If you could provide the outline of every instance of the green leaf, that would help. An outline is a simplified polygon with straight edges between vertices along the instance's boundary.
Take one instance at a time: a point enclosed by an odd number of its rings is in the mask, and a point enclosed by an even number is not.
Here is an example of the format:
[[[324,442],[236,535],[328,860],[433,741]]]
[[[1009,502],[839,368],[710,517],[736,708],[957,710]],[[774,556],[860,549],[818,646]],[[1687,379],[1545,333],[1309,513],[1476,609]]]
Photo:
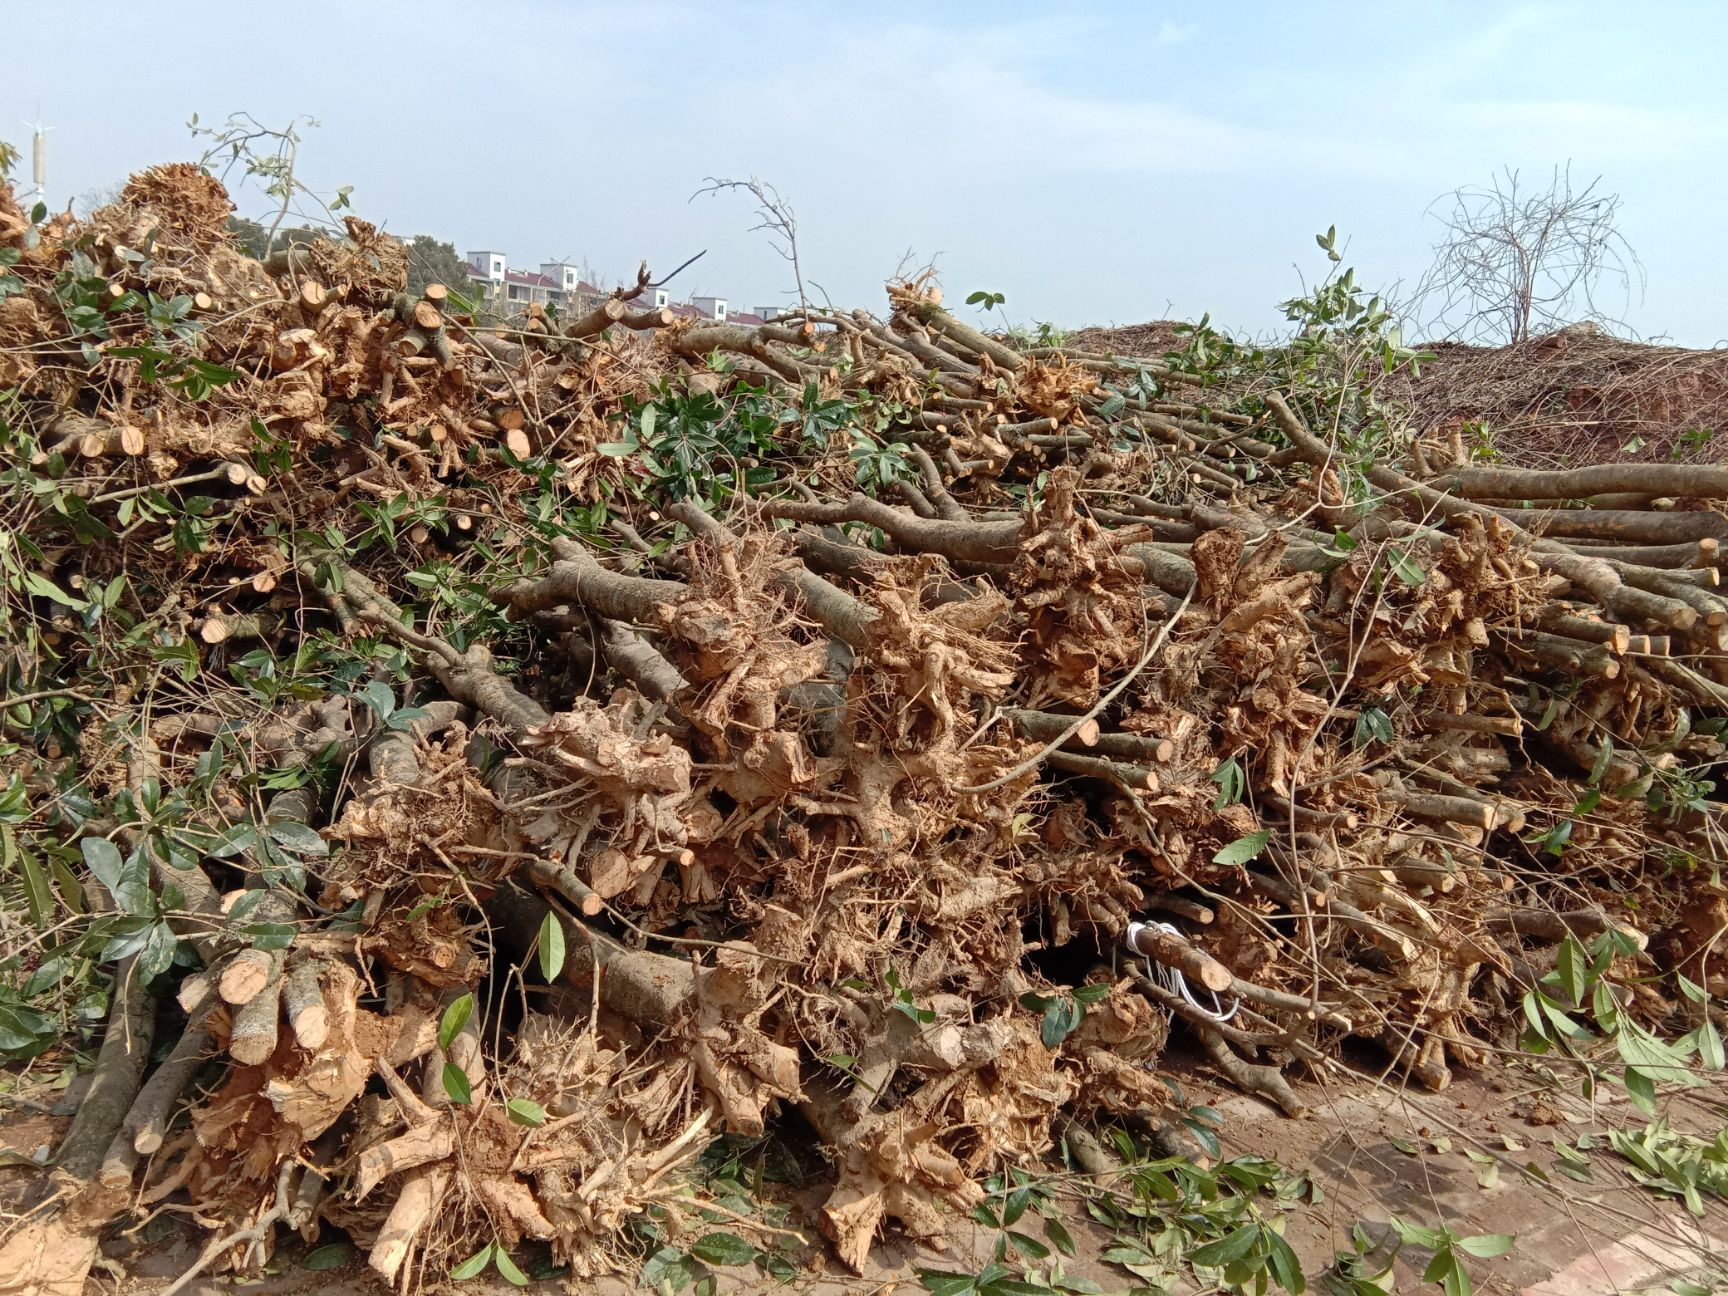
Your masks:
[[[1359,713],[1353,738],[1353,746],[1360,749],[1375,741],[1390,745],[1396,735],[1389,717],[1380,707],[1367,707]]]
[[[1306,1278],[1298,1257],[1284,1237],[1268,1230],[1266,1235],[1269,1246],[1267,1261],[1275,1280],[1293,1296],[1302,1296],[1306,1289]]]
[[[65,861],[57,855],[50,860],[50,868],[61,898],[73,912],[81,915],[88,911],[83,884]]]
[[[1713,1022],[1707,1017],[1695,1032],[1699,1056],[1704,1065],[1714,1070],[1723,1070],[1725,1065],[1725,1052],[1722,1038]]]
[[[355,696],[362,701],[381,718],[387,717],[395,711],[397,703],[396,695],[390,686],[379,680],[371,680]]]
[[[1577,1039],[1586,1039],[1590,1037],[1590,1032],[1576,1021],[1545,995],[1537,994],[1538,1003],[1544,1015],[1559,1035]]]
[[[322,858],[328,855],[328,845],[316,831],[302,823],[291,820],[282,820],[269,823],[265,827],[266,835],[285,850],[305,858]]]
[[[135,850],[123,859],[114,843],[103,838],[85,837],[80,844],[85,861],[99,881],[108,889],[119,909],[127,915],[145,915],[151,913],[151,898],[148,882],[148,865],[141,850]]]
[[[1504,1234],[1466,1236],[1457,1242],[1457,1248],[1474,1257],[1487,1259],[1501,1256],[1510,1251],[1516,1239],[1514,1235]]]
[[[1049,1248],[1036,1239],[1017,1231],[1012,1231],[1007,1234],[1017,1249],[1033,1260],[1042,1260],[1048,1258],[1051,1253]]]
[[[676,1247],[663,1246],[652,1255],[644,1266],[639,1280],[641,1285],[655,1291],[677,1293],[690,1283],[694,1275],[694,1263],[689,1255]]]
[[[1212,862],[1224,866],[1238,866],[1247,864],[1259,856],[1270,840],[1270,830],[1262,829],[1241,837],[1230,843],[1214,854]]]
[[[469,1105],[471,1101],[471,1084],[466,1073],[454,1063],[447,1061],[443,1066],[441,1078],[444,1091],[452,1101],[460,1105]]]
[[[1426,580],[1426,572],[1406,552],[1392,548],[1389,552],[1393,574],[1402,582],[1413,587],[1421,585]]]
[[[507,1117],[513,1124],[533,1128],[541,1126],[546,1122],[546,1112],[541,1105],[530,1100],[516,1097],[506,1103]]]
[[[1233,756],[1219,764],[1209,779],[1219,785],[1219,791],[1214,803],[1214,810],[1220,811],[1242,799],[1246,782],[1245,773],[1238,759]]]
[[[1078,1002],[1084,1005],[1091,1006],[1107,998],[1111,992],[1112,987],[1105,984],[1088,984],[1076,988],[1073,992],[1073,998]]]
[[[1612,738],[1605,735],[1587,780],[1587,787],[1596,787],[1607,773],[1612,764],[1615,748]]]
[[[241,932],[248,937],[253,947],[260,950],[267,951],[289,948],[297,933],[297,929],[289,924],[261,922],[246,925]]]
[[[1082,1009],[1071,999],[1065,997],[1051,1002],[1045,1010],[1041,1023],[1040,1038],[1046,1048],[1053,1050],[1078,1026],[1082,1018]]]
[[[1076,1254],[1076,1245],[1071,1235],[1058,1219],[1050,1218],[1044,1221],[1044,1232],[1061,1255],[1071,1257]]]
[[[148,984],[172,966],[178,940],[165,921],[151,924],[144,947],[139,953],[136,969],[139,980]]]
[[[1623,1083],[1635,1106],[1646,1115],[1654,1116],[1656,1112],[1655,1091],[1654,1081],[1642,1071],[1628,1066],[1623,1073]]]
[[[311,1271],[323,1271],[337,1269],[346,1264],[353,1254],[353,1247],[347,1242],[337,1242],[320,1247],[306,1255],[301,1264],[302,1268]],[[453,1272],[452,1279],[463,1276]]]
[[[57,1032],[53,1021],[43,1014],[25,1006],[0,1002],[0,1052],[29,1056],[38,1052],[55,1038]]]
[[[1395,1216],[1390,1221],[1402,1240],[1406,1243],[1431,1249],[1438,1249],[1445,1245],[1446,1235],[1441,1231],[1412,1224]]]
[[[97,879],[112,892],[119,887],[122,868],[122,857],[117,845],[104,838],[88,837],[81,840],[80,847],[85,862]]]
[[[20,848],[17,853],[24,882],[25,894],[31,925],[38,930],[44,930],[54,909],[54,898],[47,877],[35,855],[29,850]],[[5,830],[6,839],[9,844],[12,840],[12,830],[9,825]]]
[[[209,849],[206,853],[213,858],[229,858],[259,846],[260,840],[255,826],[247,821],[232,825],[223,832],[216,845]]]
[[[495,1244],[493,1249],[495,1266],[500,1275],[515,1287],[527,1287],[529,1279],[514,1262],[502,1246]]]
[[[1557,969],[1561,982],[1570,1003],[1581,1006],[1584,1002],[1589,961],[1586,953],[1574,937],[1569,934],[1561,941],[1557,956]]]
[[[1436,1253],[1423,1273],[1423,1282],[1439,1282],[1447,1296],[1469,1296],[1471,1289],[1468,1277],[1458,1262],[1456,1256],[1450,1248],[1444,1248]]]
[[[1624,1021],[1615,1036],[1616,1047],[1622,1059],[1630,1066],[1639,1068],[1666,1082],[1684,1083],[1686,1076],[1685,1060],[1674,1048],[1634,1022]]]
[[[542,975],[547,982],[556,981],[564,965],[566,953],[565,935],[561,922],[553,911],[548,911],[541,924],[538,941],[538,957]]]
[[[690,1246],[691,1253],[706,1263],[723,1266],[734,1266],[748,1264],[755,1260],[759,1253],[758,1248],[735,1234],[723,1232],[705,1234]]]
[[[450,1003],[442,1015],[437,1039],[441,1049],[448,1050],[456,1037],[471,1018],[474,1006],[472,994],[464,994]]]
[[[1241,1226],[1221,1240],[1206,1245],[1190,1253],[1188,1258],[1194,1264],[1209,1267],[1218,1267],[1226,1265],[1247,1255],[1259,1238],[1261,1230],[1259,1224],[1251,1223]]]
[[[44,597],[77,611],[85,611],[89,606],[87,601],[69,594],[49,579],[35,572],[24,572],[23,583],[27,591],[37,596]]]
[[[1613,1033],[1618,1030],[1619,1016],[1618,1005],[1609,982],[1599,980],[1592,991],[1592,1012],[1599,1026],[1604,1032]]]
[[[464,1281],[475,1277],[485,1269],[491,1260],[496,1244],[490,1243],[453,1269],[450,1274],[450,1278],[455,1281]]]
[[[398,732],[409,732],[414,722],[427,718],[430,713],[421,707],[403,707],[392,713],[385,721],[386,728]]]
[[[919,1270],[918,1275],[921,1285],[934,1296],[959,1296],[963,1293],[971,1292],[976,1286],[976,1279],[974,1275],[928,1270]]]

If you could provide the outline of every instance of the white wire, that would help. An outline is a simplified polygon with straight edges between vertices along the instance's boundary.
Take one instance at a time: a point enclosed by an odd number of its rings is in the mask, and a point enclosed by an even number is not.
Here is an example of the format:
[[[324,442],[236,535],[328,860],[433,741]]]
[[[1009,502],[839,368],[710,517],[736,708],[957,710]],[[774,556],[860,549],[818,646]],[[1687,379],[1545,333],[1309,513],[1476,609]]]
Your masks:
[[[1147,978],[1178,996],[1197,1011],[1219,1025],[1230,1021],[1240,1008],[1240,998],[1235,999],[1226,1013],[1216,992],[1208,990],[1213,1006],[1209,1010],[1196,1000],[1184,975],[1180,970],[1157,963],[1149,957],[1142,956],[1145,960]],[[1133,921],[1129,925],[1124,941],[1128,949],[1137,954],[1141,953],[1134,943],[1139,930],[1148,929],[1156,930],[1184,939],[1180,930],[1169,923],[1155,920],[1150,922]],[[1167,1009],[1167,1017],[1174,1015],[1173,1010]]]

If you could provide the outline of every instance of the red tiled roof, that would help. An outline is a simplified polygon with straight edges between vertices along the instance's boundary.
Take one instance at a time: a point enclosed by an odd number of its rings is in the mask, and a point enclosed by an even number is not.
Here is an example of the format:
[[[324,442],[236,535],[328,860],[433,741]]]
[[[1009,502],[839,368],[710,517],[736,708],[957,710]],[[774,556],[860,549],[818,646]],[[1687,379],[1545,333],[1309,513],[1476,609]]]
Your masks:
[[[507,283],[545,287],[551,289],[557,289],[560,285],[554,280],[537,272],[510,270],[506,274],[505,279]]]
[[[728,322],[756,326],[767,322],[764,317],[750,312],[728,312]]]

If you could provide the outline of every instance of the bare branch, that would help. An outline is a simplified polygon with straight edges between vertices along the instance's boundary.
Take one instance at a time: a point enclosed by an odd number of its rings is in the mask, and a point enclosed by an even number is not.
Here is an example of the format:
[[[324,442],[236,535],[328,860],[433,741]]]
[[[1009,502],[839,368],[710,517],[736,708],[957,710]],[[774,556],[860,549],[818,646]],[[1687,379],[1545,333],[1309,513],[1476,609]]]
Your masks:
[[[1443,229],[1433,264],[1417,288],[1412,308],[1425,312],[1425,334],[1482,343],[1515,343],[1575,322],[1620,323],[1598,305],[1597,294],[1604,279],[1618,280],[1630,299],[1634,278],[1642,291],[1644,268],[1619,230],[1621,200],[1617,194],[1601,193],[1599,178],[1574,191],[1568,168],[1556,168],[1548,188],[1535,193],[1523,187],[1518,172],[1509,169],[1486,187],[1464,186],[1436,201],[1430,212],[1449,200],[1451,211],[1438,216]]]
[[[753,177],[744,180],[709,177],[705,185],[691,197],[742,190],[754,197],[758,205],[759,222],[751,228],[751,232],[766,232],[776,250],[791,264],[797,288],[800,311],[808,311],[809,303],[801,268],[797,238],[797,221],[791,206],[772,185]]]

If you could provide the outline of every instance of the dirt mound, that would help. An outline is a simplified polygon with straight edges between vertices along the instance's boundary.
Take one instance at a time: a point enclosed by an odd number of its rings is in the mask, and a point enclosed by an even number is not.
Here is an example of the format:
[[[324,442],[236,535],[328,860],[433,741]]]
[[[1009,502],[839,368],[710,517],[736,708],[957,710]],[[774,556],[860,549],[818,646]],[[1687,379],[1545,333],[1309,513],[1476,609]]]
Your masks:
[[[1079,350],[1158,360],[1168,353],[1184,350],[1187,339],[1177,331],[1180,321],[1160,320],[1136,325],[1117,327],[1095,327],[1079,330],[1070,337],[1070,345]]]
[[[1615,462],[1721,462],[1728,457],[1728,349],[1692,350],[1627,341],[1575,326],[1526,343],[1494,349],[1442,342],[1429,347],[1439,358],[1422,366],[1419,378],[1402,378],[1387,385],[1386,394],[1409,405],[1414,426],[1425,436],[1448,439],[1455,432],[1484,459],[1497,455],[1507,462],[1540,467],[1562,467]]]
[[[1590,325],[1576,325],[1522,344],[1491,348],[1443,341],[1422,346],[1436,355],[1414,376],[1406,369],[1369,378],[1380,397],[1406,408],[1412,432],[1427,440],[1456,445],[1479,461],[1548,468],[1619,462],[1724,462],[1728,450],[1728,348],[1696,350],[1629,341],[1603,334]],[[1089,328],[1073,334],[1070,345],[1081,350],[1154,359],[1187,352],[1191,341],[1172,320],[1116,328]]]

